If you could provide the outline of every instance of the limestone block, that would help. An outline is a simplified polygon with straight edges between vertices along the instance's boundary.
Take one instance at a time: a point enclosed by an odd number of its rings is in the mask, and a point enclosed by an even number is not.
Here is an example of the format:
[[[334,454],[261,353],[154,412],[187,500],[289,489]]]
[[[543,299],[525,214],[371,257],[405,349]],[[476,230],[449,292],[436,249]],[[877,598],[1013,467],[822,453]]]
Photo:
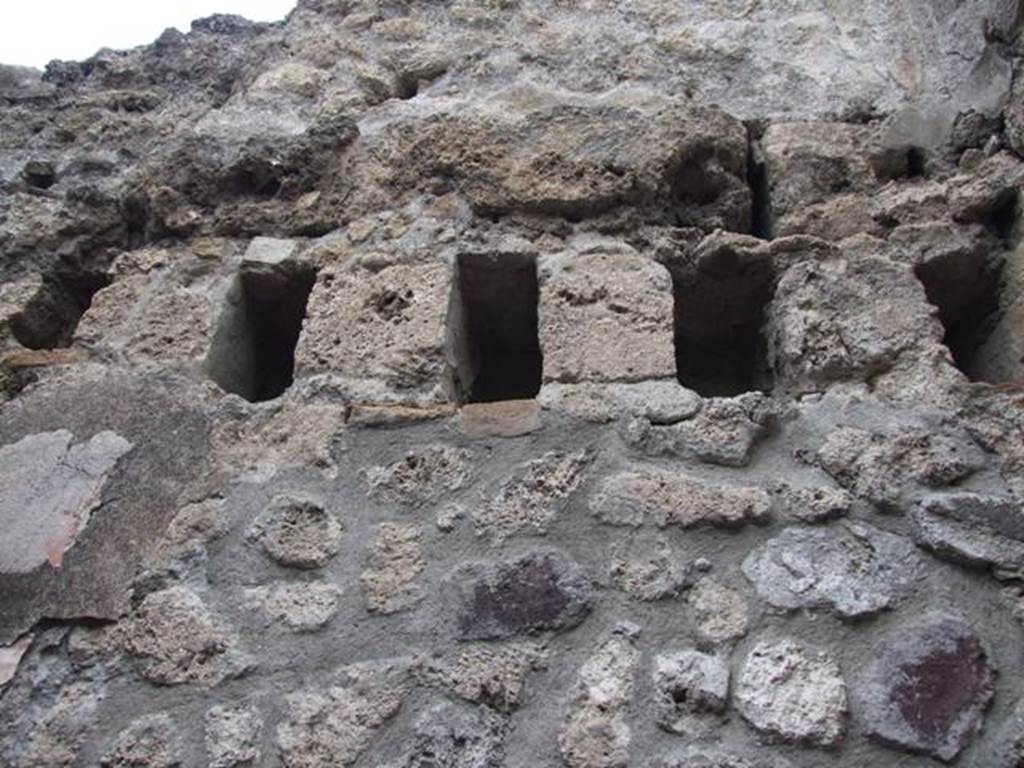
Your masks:
[[[329,270],[321,271],[309,300],[306,318],[296,352],[296,376],[327,374],[342,381],[357,396],[375,391],[374,385],[406,395],[421,394],[434,401],[445,401],[442,386],[445,369],[446,319],[450,286],[450,270],[445,264],[392,265],[376,273],[366,272],[351,273]]]
[[[675,377],[672,280],[664,267],[637,254],[623,251],[616,253],[594,253],[582,255],[560,255],[542,258],[540,264],[540,337],[543,354],[543,377],[545,382],[625,382]]]

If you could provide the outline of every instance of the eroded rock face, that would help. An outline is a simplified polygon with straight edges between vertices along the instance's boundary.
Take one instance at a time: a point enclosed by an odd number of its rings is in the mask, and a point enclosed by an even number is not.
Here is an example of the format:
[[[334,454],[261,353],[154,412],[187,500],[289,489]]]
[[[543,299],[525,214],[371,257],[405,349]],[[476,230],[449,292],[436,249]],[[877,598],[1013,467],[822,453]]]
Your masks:
[[[540,550],[511,561],[466,563],[458,567],[445,578],[459,635],[465,639],[483,639],[507,637],[516,634],[550,630],[563,631],[580,624],[590,611],[592,602],[591,586],[583,571],[578,564],[556,551]]]
[[[869,732],[886,744],[950,761],[968,745],[981,727],[983,714],[993,694],[995,674],[981,640],[963,621],[953,616],[935,614],[890,636],[868,671],[864,682],[858,689]]]
[[[0,764],[17,768],[120,765],[453,768],[640,766],[727,768],[930,766],[938,759],[976,768],[1021,768],[1020,719],[1024,472],[1024,296],[1021,2],[936,0],[482,1],[299,0],[286,21],[265,24],[217,15],[137,49],[48,65],[46,73],[0,66]]]

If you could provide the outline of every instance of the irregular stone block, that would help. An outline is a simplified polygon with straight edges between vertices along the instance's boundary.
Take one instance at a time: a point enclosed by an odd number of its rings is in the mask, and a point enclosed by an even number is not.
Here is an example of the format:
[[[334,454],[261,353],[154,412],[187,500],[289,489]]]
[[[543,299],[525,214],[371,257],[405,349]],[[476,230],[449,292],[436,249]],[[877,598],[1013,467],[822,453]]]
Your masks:
[[[125,649],[137,659],[139,671],[147,680],[162,685],[175,685],[189,683],[212,685],[221,681],[233,667],[235,640],[220,621],[213,616],[198,595],[181,585],[147,595],[129,621],[124,641]]]
[[[607,478],[590,501],[590,511],[604,522],[614,525],[638,526],[651,522],[661,528],[675,525],[686,528],[698,525],[710,525],[737,527],[766,518],[771,511],[771,500],[766,492],[758,488],[711,485],[679,473],[660,470],[646,470],[620,473]]]
[[[451,279],[449,266],[443,264],[391,265],[377,272],[364,271],[353,273],[325,269],[320,272],[308,302],[307,313],[296,351],[296,377],[326,374],[339,381],[353,399],[379,400],[388,395],[428,402],[445,402],[443,384],[446,367],[446,320]]]
[[[376,731],[397,714],[402,702],[401,694],[389,686],[332,687],[324,691],[302,691],[286,695],[284,716],[277,728],[277,743],[283,763],[288,768],[320,768],[325,765],[348,766],[354,764],[370,744]]]
[[[625,625],[617,628],[603,639],[580,669],[574,691],[570,713],[558,738],[564,764],[570,768],[625,768],[629,763],[632,734],[626,715],[632,699],[635,673],[641,655],[635,643],[639,630],[635,625]]]
[[[424,709],[413,727],[412,743],[397,765],[404,766],[434,765],[455,768],[484,768],[503,765],[505,756],[505,739],[510,726],[506,717],[487,708],[476,707],[472,708],[452,702],[443,702]]]
[[[596,423],[605,423],[618,418],[632,416],[660,425],[677,423],[693,416],[701,409],[702,401],[699,395],[673,380],[627,383],[601,384],[590,383],[570,384],[551,383],[543,386],[538,397],[539,404],[546,410],[562,412]]]
[[[136,766],[147,766],[147,768],[176,768],[181,765],[181,748],[178,742],[178,729],[167,715],[159,714],[141,717],[134,721],[120,733],[113,747],[100,762],[101,768],[132,768]]]
[[[417,526],[393,523],[382,523],[378,528],[378,535],[371,548],[367,567],[360,576],[368,610],[375,613],[390,614],[409,609],[424,598],[423,588],[414,583],[415,578],[423,571],[427,564],[420,545],[421,531]]]
[[[775,607],[787,609],[828,607],[846,619],[863,618],[891,608],[912,591],[921,572],[921,563],[910,541],[862,523],[848,523],[827,528],[788,528],[750,553],[743,562],[742,569],[762,598]]]
[[[965,478],[985,465],[979,449],[967,438],[919,428],[899,427],[887,433],[871,432],[853,427],[841,427],[830,433],[817,455],[822,467],[840,484],[873,503],[883,511],[895,511],[901,507],[906,493],[917,485],[934,488],[950,485]]]
[[[819,262],[803,261],[789,268],[779,280],[767,317],[769,357],[775,374],[776,385],[795,392],[811,392],[826,389],[831,383],[846,380],[865,380],[892,369],[903,355],[931,346],[935,350],[943,334],[921,285],[908,267],[877,258],[865,258]]]
[[[209,761],[209,768],[238,768],[259,764],[262,753],[261,746],[263,726],[263,719],[258,710],[250,706],[238,705],[236,706],[215,706],[208,710],[204,718],[206,751]]]
[[[386,129],[368,138],[366,151],[373,160],[356,165],[355,185],[362,186],[352,204],[365,204],[379,195],[415,188],[423,179],[444,174],[479,214],[492,215],[515,211],[576,218],[592,217],[619,206],[672,209],[675,221],[686,225],[747,231],[750,219],[750,191],[746,181],[747,137],[743,125],[716,108],[695,107],[681,100],[653,99],[647,105],[594,103],[578,98],[569,104],[550,91],[525,109],[522,104],[485,112],[467,108],[393,121]]]
[[[324,627],[333,619],[337,612],[341,590],[333,584],[310,582],[280,582],[273,585],[257,587],[245,590],[244,596],[247,603],[262,612],[270,621],[282,623],[293,631],[304,632],[313,631]]]
[[[1016,579],[1024,578],[1024,511],[1013,498],[972,493],[952,493],[944,495],[931,495],[920,502],[911,515],[914,527],[914,539],[922,546],[938,555],[958,562],[992,568],[999,578]]]
[[[0,485],[4,490],[0,505],[0,524],[6,533],[0,538],[0,573],[11,574],[29,573],[48,562],[51,568],[60,568],[65,554],[89,523],[92,512],[101,504],[103,487],[119,459],[131,450],[133,445],[115,432],[100,432],[87,441],[73,444],[74,436],[67,429],[27,436],[16,443],[0,446]]]
[[[830,747],[838,745],[843,738],[847,708],[846,684],[835,661],[826,653],[811,650],[792,640],[761,641],[748,654],[739,673],[735,695],[736,706],[745,720],[766,736],[789,743],[803,743],[815,746]]]
[[[673,334],[673,303],[671,277],[663,266],[636,253],[604,253],[570,254],[543,258],[540,263],[540,339],[543,356],[543,381],[563,383],[633,381],[674,377],[675,373]]]
[[[587,450],[572,453],[550,452],[518,468],[515,475],[504,483],[498,493],[473,515],[478,535],[487,535],[497,542],[516,534],[544,535],[560,513],[564,510],[572,494],[582,482],[591,457]]]
[[[771,489],[779,501],[777,506],[781,507],[783,514],[792,519],[807,523],[817,523],[830,521],[847,515],[854,501],[853,495],[845,489],[826,487],[794,487],[787,483],[781,482]]]
[[[561,553],[551,550],[542,550],[529,553],[513,560],[493,562],[471,562],[458,566],[445,579],[444,590],[451,607],[458,634],[463,639],[486,639],[508,637],[515,634],[567,630],[581,623],[591,610],[592,600],[591,585],[580,566]]]
[[[609,573],[612,583],[635,599],[643,601],[655,601],[677,596],[685,586],[691,571],[691,566],[680,553],[674,550],[666,539],[660,538],[653,540],[643,538],[627,545],[621,544],[613,548]]]
[[[963,620],[944,614],[931,614],[919,624],[901,628],[885,637],[878,645],[872,663],[857,690],[863,721],[868,732],[886,744],[949,761],[953,760],[971,741],[981,728],[983,713],[993,695],[995,674],[989,663],[987,654],[979,638]]]
[[[748,395],[738,398],[705,400],[702,408],[693,416],[665,426],[636,419],[628,423],[623,431],[623,439],[631,446],[648,455],[669,455],[695,459],[712,464],[734,467],[748,466],[755,445],[769,434],[773,419],[772,413],[764,413],[761,407],[766,400],[760,395]]]
[[[0,646],[0,692],[14,678],[21,660],[31,645],[33,636],[29,635],[8,646]]]
[[[452,657],[429,661],[424,664],[421,675],[428,684],[438,685],[468,701],[486,705],[501,712],[509,713],[518,709],[524,700],[526,679],[532,671],[543,668],[548,654],[542,646],[532,643],[515,643],[502,646],[485,645],[476,646],[459,651]]]
[[[749,751],[721,750],[710,747],[692,746],[654,762],[655,768],[793,768],[793,764],[782,757],[769,754],[765,747]]]
[[[253,239],[245,251],[243,262],[253,266],[276,266],[291,260],[298,248],[298,241],[294,240],[259,236]]]
[[[250,539],[260,545],[269,557],[282,566],[304,569],[322,568],[338,553],[343,529],[335,515],[323,507],[319,502],[309,498],[279,496],[274,499],[270,506],[256,522],[248,534]]]
[[[465,486],[471,475],[471,453],[463,449],[442,445],[429,445],[408,452],[404,458],[388,466],[375,466],[366,470],[366,478],[370,495],[389,501],[413,505],[436,502],[446,495]]]
[[[515,437],[533,433],[541,428],[540,408],[536,400],[514,400],[489,403],[471,403],[463,405],[458,412],[458,425],[461,432],[469,438],[492,437]]]
[[[729,689],[730,674],[728,664],[720,657],[691,649],[659,655],[655,658],[652,679],[656,695],[659,726],[671,733],[686,735],[693,737],[705,735],[719,723],[725,711]]]
[[[750,613],[747,601],[740,593],[718,582],[712,578],[707,577],[697,582],[687,593],[687,602],[694,614],[698,631],[703,638],[712,643],[719,643],[740,638],[746,634],[750,621]]]

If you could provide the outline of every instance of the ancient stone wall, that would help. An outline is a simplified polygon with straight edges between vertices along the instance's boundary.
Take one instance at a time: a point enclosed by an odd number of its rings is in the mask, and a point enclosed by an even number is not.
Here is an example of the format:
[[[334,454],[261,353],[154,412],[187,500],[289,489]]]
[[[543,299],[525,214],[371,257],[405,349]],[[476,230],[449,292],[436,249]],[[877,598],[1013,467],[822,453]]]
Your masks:
[[[282,24],[213,16],[141,48],[34,71],[0,66],[0,765],[13,768],[108,767],[781,768],[955,765],[1002,768],[1024,766],[1024,232],[1020,219],[1024,115],[1017,2],[721,0],[703,3],[533,0],[304,0]]]

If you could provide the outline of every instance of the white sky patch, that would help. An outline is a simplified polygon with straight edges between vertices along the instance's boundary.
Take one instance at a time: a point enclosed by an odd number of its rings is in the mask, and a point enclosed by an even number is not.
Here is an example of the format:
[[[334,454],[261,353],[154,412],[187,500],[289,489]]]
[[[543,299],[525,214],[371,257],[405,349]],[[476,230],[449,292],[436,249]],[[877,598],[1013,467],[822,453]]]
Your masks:
[[[255,21],[274,21],[283,19],[298,0],[0,0],[0,63],[42,67],[52,59],[77,60],[88,58],[101,48],[130,48],[153,42],[166,28],[175,27],[188,32],[192,20],[218,13],[238,14]]]

